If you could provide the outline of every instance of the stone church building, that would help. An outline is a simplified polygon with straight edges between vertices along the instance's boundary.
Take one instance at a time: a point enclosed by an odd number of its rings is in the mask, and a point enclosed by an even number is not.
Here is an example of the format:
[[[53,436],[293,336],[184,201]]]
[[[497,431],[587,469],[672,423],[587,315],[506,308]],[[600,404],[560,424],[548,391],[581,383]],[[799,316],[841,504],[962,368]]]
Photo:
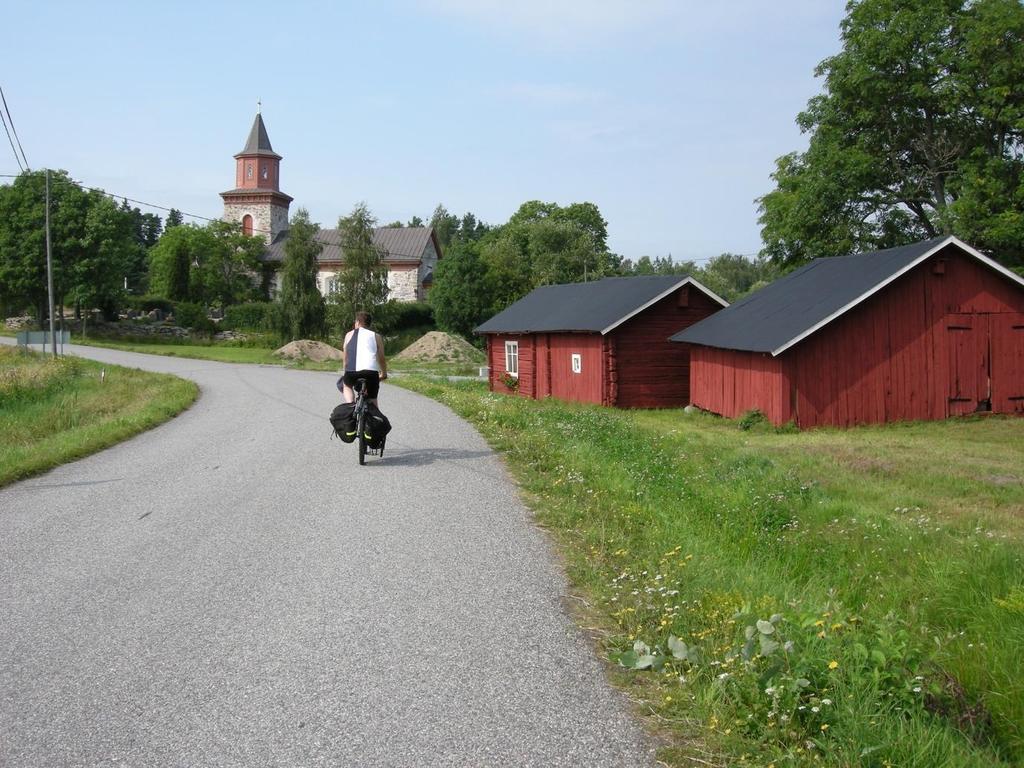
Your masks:
[[[263,256],[273,273],[271,285],[275,292],[279,285],[280,268],[285,256],[284,246],[288,238],[290,196],[280,191],[280,163],[282,156],[273,151],[262,116],[257,113],[244,148],[236,156],[236,177],[234,189],[221,193],[224,203],[223,220],[240,224],[245,234],[263,236],[268,244]],[[432,281],[433,270],[442,253],[436,237],[431,227],[381,227],[374,230],[374,243],[382,253],[382,260],[388,270],[389,298],[401,301],[424,300]],[[323,246],[318,258],[318,285],[322,293],[327,294],[344,263],[344,251],[338,229],[320,229],[316,238]]]

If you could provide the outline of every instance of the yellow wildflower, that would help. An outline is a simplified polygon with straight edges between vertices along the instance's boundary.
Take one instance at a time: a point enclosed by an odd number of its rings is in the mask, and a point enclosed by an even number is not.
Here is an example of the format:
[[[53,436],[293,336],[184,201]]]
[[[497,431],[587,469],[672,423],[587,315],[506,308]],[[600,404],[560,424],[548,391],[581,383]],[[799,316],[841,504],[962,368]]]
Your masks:
[[[839,665],[838,661],[832,660],[831,660],[828,665],[828,669],[832,670],[836,669]]]

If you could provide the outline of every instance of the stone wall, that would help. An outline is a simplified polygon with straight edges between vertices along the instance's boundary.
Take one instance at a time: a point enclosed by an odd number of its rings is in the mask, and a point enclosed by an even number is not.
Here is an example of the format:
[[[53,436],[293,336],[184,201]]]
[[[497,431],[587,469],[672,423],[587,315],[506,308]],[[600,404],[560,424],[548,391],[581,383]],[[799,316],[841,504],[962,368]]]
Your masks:
[[[393,267],[389,268],[388,279],[389,299],[406,302],[415,301],[420,297],[420,273],[415,266],[411,268],[397,269]]]
[[[263,236],[268,245],[276,234],[288,228],[288,207],[263,203],[225,202],[222,220],[241,224],[243,217],[247,214],[252,216],[254,235]]]
[[[419,299],[422,293],[421,284],[421,271],[414,266],[403,268],[396,268],[389,265],[388,280],[389,299],[400,301],[415,301]],[[317,285],[321,293],[326,296],[330,290],[330,283],[339,273],[335,270],[320,270],[317,274]],[[275,272],[275,279],[279,280],[279,272]]]

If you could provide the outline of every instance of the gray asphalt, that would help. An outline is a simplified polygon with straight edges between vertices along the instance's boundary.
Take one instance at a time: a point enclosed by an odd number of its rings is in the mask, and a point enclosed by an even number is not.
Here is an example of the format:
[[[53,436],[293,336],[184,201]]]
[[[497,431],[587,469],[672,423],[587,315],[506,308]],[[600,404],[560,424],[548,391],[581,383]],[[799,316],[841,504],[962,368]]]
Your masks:
[[[385,384],[380,403],[395,425],[385,456],[358,468],[354,446],[330,440],[326,416],[338,399],[332,374],[167,358],[74,346],[75,355],[188,377],[200,385],[203,395],[191,409],[166,424],[99,454],[0,490],[0,766],[651,766],[653,748],[623,696],[607,685],[602,664],[565,609],[566,584],[546,535],[535,527],[498,459],[472,428],[439,403]]]

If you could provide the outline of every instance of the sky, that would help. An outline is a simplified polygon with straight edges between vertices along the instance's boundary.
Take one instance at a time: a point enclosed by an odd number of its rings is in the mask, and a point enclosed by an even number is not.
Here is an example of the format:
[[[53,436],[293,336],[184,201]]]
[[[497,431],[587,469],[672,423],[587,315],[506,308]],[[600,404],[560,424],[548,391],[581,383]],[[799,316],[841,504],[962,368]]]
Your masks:
[[[775,158],[807,146],[794,118],[821,89],[816,64],[839,50],[843,0],[734,0],[724,3],[659,0],[399,0],[375,2],[50,2],[11,0],[6,4],[4,41],[0,49],[0,82],[30,166],[62,168],[86,185],[210,218],[222,214],[221,192],[234,187],[235,155],[244,145],[260,99],[270,141],[281,156],[281,188],[326,228],[363,200],[381,223],[429,216],[439,202],[457,215],[469,211],[490,224],[504,223],[524,201],[594,202],[608,220],[609,248],[632,260],[645,255],[704,260],[724,252],[754,254],[761,248],[756,198],[771,190]],[[18,172],[12,151],[0,143],[0,174]]]

